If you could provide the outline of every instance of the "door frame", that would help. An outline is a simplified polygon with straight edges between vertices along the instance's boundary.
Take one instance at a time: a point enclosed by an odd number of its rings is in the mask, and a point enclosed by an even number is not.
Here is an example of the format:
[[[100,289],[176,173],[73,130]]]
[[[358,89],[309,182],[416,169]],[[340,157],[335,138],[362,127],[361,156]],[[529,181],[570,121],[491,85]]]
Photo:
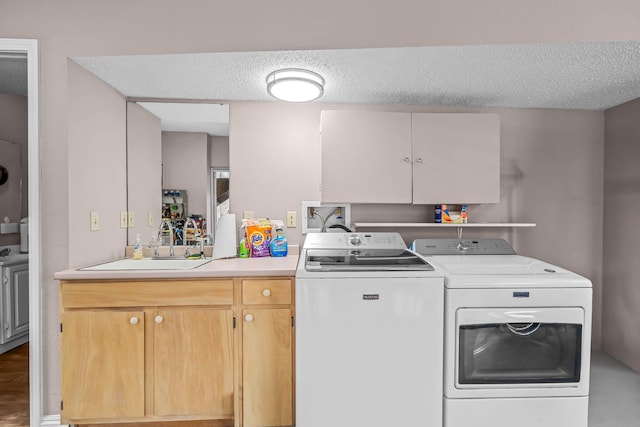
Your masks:
[[[26,53],[27,59],[28,105],[28,162],[29,244],[29,370],[30,408],[30,427],[40,427],[42,418],[43,376],[41,313],[41,243],[40,152],[39,93],[39,50],[38,39],[8,39],[0,38],[0,52]]]

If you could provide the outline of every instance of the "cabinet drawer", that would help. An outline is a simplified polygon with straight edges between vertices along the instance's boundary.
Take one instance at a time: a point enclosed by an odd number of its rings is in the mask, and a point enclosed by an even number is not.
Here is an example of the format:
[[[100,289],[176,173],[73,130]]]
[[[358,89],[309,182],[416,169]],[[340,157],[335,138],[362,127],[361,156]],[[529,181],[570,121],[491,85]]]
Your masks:
[[[281,279],[283,280],[242,280],[242,300],[243,304],[290,304],[291,300],[292,284],[291,280]]]

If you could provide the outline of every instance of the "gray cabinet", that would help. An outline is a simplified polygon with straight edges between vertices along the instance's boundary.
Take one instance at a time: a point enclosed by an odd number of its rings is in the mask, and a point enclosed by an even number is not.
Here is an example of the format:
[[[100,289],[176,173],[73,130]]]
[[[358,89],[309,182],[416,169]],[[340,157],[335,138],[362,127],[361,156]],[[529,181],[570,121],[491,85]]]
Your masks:
[[[0,353],[8,350],[27,341],[29,329],[29,265],[27,260],[19,263],[5,263],[0,266],[0,270],[2,283],[0,295],[0,317],[2,324],[2,330],[0,334]]]
[[[321,118],[322,144],[322,177],[321,202],[368,203],[403,203],[426,204],[455,203],[487,203],[499,201],[500,178],[500,140],[499,117],[495,114],[375,112],[370,111],[322,111]]]

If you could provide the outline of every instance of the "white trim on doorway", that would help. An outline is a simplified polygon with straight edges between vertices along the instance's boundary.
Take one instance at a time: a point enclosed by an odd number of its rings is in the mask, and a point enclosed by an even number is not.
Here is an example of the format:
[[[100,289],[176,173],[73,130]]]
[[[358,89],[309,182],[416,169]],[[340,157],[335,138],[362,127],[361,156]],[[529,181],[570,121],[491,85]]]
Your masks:
[[[39,426],[40,427],[70,427],[66,424],[61,424],[60,417],[60,415],[46,415],[41,418],[41,422]]]
[[[29,337],[30,413],[30,427],[41,427],[42,421],[43,373],[41,322],[41,214],[40,193],[40,135],[39,112],[39,52],[38,41],[34,39],[0,39],[0,52],[6,52],[27,53],[28,109],[28,162],[29,244],[29,316],[30,328]]]

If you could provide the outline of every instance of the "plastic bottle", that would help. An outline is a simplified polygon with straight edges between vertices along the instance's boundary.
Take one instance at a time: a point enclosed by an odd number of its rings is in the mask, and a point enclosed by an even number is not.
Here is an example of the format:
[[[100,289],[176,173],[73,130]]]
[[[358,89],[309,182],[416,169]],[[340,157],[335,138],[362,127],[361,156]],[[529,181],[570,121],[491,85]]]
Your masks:
[[[276,235],[272,240],[270,244],[270,251],[272,257],[283,257],[287,256],[288,250],[288,243],[285,235],[282,229],[278,227],[276,230]]]
[[[241,258],[249,258],[250,254],[250,252],[246,234],[246,226],[247,222],[244,218],[242,221],[241,230],[242,236],[240,240],[239,246],[238,257]]]
[[[138,233],[136,237],[136,241],[134,246],[133,255],[133,259],[143,259],[143,255],[140,234]]]

